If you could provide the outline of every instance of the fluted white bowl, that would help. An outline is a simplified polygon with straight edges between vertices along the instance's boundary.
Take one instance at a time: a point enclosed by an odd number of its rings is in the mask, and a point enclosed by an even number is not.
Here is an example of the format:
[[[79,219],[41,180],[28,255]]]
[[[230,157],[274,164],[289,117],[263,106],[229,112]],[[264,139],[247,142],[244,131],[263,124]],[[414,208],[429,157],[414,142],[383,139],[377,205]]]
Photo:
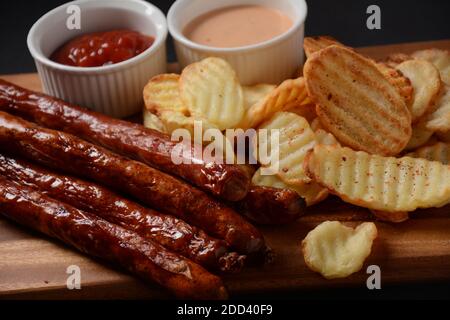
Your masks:
[[[181,0],[177,0],[169,10],[167,19],[169,31],[174,40],[178,61],[181,67],[200,60],[209,56],[215,56],[227,60],[235,69],[242,84],[249,85],[259,83],[279,83],[285,79],[292,77],[304,61],[303,47],[304,25],[307,13],[307,6],[304,0]],[[252,45],[234,48],[221,48],[211,47],[195,43],[183,35],[183,30],[188,23],[197,17],[208,12],[222,8],[238,5],[261,5],[279,10],[285,14],[292,20],[293,24],[289,30],[282,34],[267,41]]]
[[[70,102],[78,104],[109,115],[115,117],[126,117],[141,111],[143,103],[142,90],[149,78],[166,71],[166,53],[165,42],[167,35],[167,23],[164,15],[158,8],[151,4],[140,0],[79,0],[67,3],[52,10],[43,16],[33,25],[28,34],[27,43],[29,50],[35,61],[37,70],[42,81],[44,92]],[[137,31],[156,38],[152,46],[137,56],[125,61],[113,65],[86,68],[63,65],[52,61],[48,58],[57,48],[69,40],[79,35],[93,32],[114,30],[115,29],[128,29]],[[72,5],[79,6],[81,15],[81,29],[70,30],[66,26],[66,21],[70,14],[67,10]]]

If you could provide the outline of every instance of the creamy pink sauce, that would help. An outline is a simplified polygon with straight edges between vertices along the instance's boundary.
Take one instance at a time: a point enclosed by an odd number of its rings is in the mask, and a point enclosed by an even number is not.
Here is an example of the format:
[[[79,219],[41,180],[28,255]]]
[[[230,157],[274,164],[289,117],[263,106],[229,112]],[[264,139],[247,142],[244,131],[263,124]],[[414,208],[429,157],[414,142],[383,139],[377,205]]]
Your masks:
[[[291,19],[286,15],[278,10],[262,6],[254,5],[247,5],[243,6],[234,6],[212,11],[197,17],[184,28],[183,33],[187,38],[196,43],[212,47],[229,48],[245,46],[260,43],[271,39],[286,32],[292,25]]]

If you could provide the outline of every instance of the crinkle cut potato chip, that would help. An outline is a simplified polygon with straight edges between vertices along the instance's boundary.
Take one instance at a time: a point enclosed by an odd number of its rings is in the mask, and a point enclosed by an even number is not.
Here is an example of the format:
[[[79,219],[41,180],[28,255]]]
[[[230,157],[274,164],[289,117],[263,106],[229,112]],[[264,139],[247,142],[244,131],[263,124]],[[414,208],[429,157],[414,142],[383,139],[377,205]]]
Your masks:
[[[307,58],[309,58],[314,53],[332,45],[345,46],[345,45],[341,43],[332,37],[328,36],[317,36],[315,37],[305,37],[304,42],[304,50]]]
[[[165,111],[179,112],[185,115],[189,115],[189,112],[182,102],[179,95],[179,80],[180,76],[177,74],[162,74],[151,78],[144,88],[143,92],[143,96],[146,108],[151,112],[158,115]]]
[[[427,127],[427,123],[426,119],[425,119],[420,121],[420,122],[413,125],[412,135],[410,140],[404,150],[409,151],[415,149],[424,145],[428,142],[433,135],[434,134],[434,130],[429,130]]]
[[[346,202],[370,209],[391,212],[412,212],[419,208],[442,207],[450,202],[450,166],[435,162],[408,157],[398,158],[371,155],[365,152],[357,152],[348,148],[344,148],[333,146],[318,145],[308,154],[305,160],[305,170],[312,179]]]
[[[316,138],[316,143],[318,144],[333,145],[340,146],[340,144],[334,136],[330,133],[325,130],[320,123],[319,119],[315,118],[310,124],[311,129],[314,131]]]
[[[301,197],[305,199],[307,206],[312,206],[324,200],[328,197],[328,193],[327,189],[323,188],[313,181],[306,183],[299,184],[295,185],[287,185],[280,179],[275,175],[261,175],[261,169],[258,169],[253,176],[252,181],[253,185],[270,187],[282,189],[289,189],[293,190],[298,193]]]
[[[413,92],[413,88],[409,79],[404,76],[397,70],[387,63],[381,62],[377,63],[371,59],[368,59],[375,63],[377,67],[385,76],[388,80],[398,91],[408,105],[412,102]],[[333,45],[344,47],[350,50],[354,51],[354,49],[345,45],[330,37],[326,36],[321,36],[317,37],[306,37],[304,41],[304,47],[306,54],[308,58],[314,53],[318,51]]]
[[[316,108],[315,104],[310,103],[312,104],[305,104],[299,105],[295,104],[285,110],[287,112],[295,113],[296,114],[304,118],[311,124],[313,120],[317,118],[316,109]]]
[[[310,124],[312,130],[315,131],[319,130],[320,129],[325,130],[321,124],[319,118],[316,117]]]
[[[178,129],[185,129],[189,131],[193,140],[194,138],[194,121],[201,122],[202,130],[204,132],[209,129],[218,129],[216,126],[205,120],[192,117],[186,117],[181,113],[168,111],[161,114],[161,118],[165,125],[167,131],[170,133]],[[236,156],[234,151],[225,135],[221,134],[222,144],[220,149],[218,144],[215,148],[216,156],[224,155],[221,157],[221,161],[225,161],[228,163],[236,163]],[[203,141],[205,147],[213,141]]]
[[[412,152],[407,154],[406,156],[416,158],[420,158],[425,159],[431,161],[436,161],[440,162],[445,165],[450,165],[450,143],[437,142],[435,144],[422,147]]]
[[[441,79],[445,84],[450,86],[450,52],[447,50],[442,50],[434,48],[433,49],[429,49],[417,51],[412,54],[413,58],[421,60],[425,60],[432,63],[440,72]]]
[[[414,58],[409,55],[402,53],[393,53],[395,54],[391,54],[383,60],[380,62],[392,68],[395,68],[400,64],[405,61],[411,60]]]
[[[441,132],[445,132],[450,131],[450,86],[444,86],[442,93],[438,99],[435,106],[433,111],[427,117],[427,123],[426,125],[427,129]]]
[[[417,122],[428,112],[432,109],[439,95],[441,86],[441,82],[438,70],[429,62],[422,60],[410,60],[404,62],[397,66],[397,69],[401,71],[411,81],[414,91],[412,104],[410,109],[413,123]]]
[[[180,99],[179,88],[179,82],[180,76],[176,74],[162,74],[154,77],[148,82],[143,91],[143,95],[146,108],[150,112],[156,115],[162,122],[167,133],[171,133],[175,130],[181,128],[189,130],[192,135],[194,131],[194,121],[202,121],[202,125],[204,130],[211,128],[218,128],[216,126],[205,119],[191,116],[189,111]],[[150,116],[144,118],[149,125]],[[153,121],[157,121],[154,117]]]
[[[377,66],[379,70],[383,73],[388,80],[397,90],[404,100],[408,107],[410,107],[413,101],[414,88],[413,87],[410,79],[404,76],[399,70],[391,68],[387,65],[382,63],[378,63]]]
[[[318,144],[329,145],[333,145],[340,146],[339,142],[336,139],[332,134],[328,132],[323,129],[318,129],[314,131],[316,139],[316,143]]]
[[[215,125],[221,130],[229,128],[235,128],[242,119],[245,110],[244,105],[244,96],[243,91],[236,74],[232,67],[225,60],[218,58],[211,57],[198,62],[188,65],[182,72],[179,83],[179,87],[181,99],[194,117],[202,118]]]
[[[154,114],[145,108],[144,107],[143,114],[143,125],[148,128],[156,130],[163,133],[167,133],[167,131],[163,122]]]
[[[314,133],[311,129],[307,120],[293,113],[287,112],[278,112],[268,121],[261,125],[259,129],[266,129],[269,133],[273,130],[278,130],[279,134],[279,140],[274,142],[278,144],[278,155],[274,155],[271,159],[271,166],[275,165],[278,159],[278,169],[277,176],[283,181],[288,184],[295,185],[310,182],[310,178],[305,174],[303,166],[303,161],[308,151],[312,149],[316,142]],[[272,145],[272,139],[266,139],[269,138],[263,134],[258,142],[258,147],[268,151],[266,155],[272,155],[272,151],[275,150]],[[269,165],[263,163],[264,167]]]
[[[164,124],[167,131],[171,133],[175,130],[180,128],[185,129],[189,131],[193,138],[194,132],[194,121],[201,121],[203,131],[211,128],[216,129],[218,127],[204,119],[194,117],[186,116],[180,112],[167,110],[161,112],[159,117]]]
[[[302,251],[306,265],[312,270],[319,273],[327,279],[345,278],[362,269],[364,262],[371,252],[373,243],[377,236],[377,230],[376,225],[372,222],[365,222],[361,224],[354,229],[344,225],[337,221],[325,221],[312,230],[308,234],[302,242]]]
[[[407,144],[411,136],[411,116],[405,102],[394,87],[379,70],[374,62],[348,49],[337,46],[330,46],[312,55],[305,64],[305,76],[307,89],[311,99],[316,105],[316,111],[322,125],[342,143],[355,149],[382,155],[394,155],[399,153]]]
[[[276,85],[268,84],[256,84],[258,85],[248,86],[243,86],[244,102],[245,108],[247,109],[262,100],[276,88]]]
[[[294,105],[300,105],[310,103],[306,90],[304,78],[298,78],[296,79],[289,79],[284,81],[263,99],[250,107],[246,112],[243,119],[238,127],[246,129],[251,128],[256,128],[263,122],[271,118],[275,113],[286,110]]]
[[[320,193],[316,187],[312,183],[311,179],[305,174],[303,165],[304,159],[308,151],[312,150],[315,144],[340,145],[333,135],[318,127],[314,132],[305,119],[295,114],[288,112],[280,112],[275,114],[273,118],[261,126],[260,129],[267,129],[269,133],[272,130],[279,130],[278,152],[278,156],[271,160],[271,164],[278,159],[278,171],[276,175],[279,180],[288,186],[293,187],[299,187],[299,194],[304,196],[306,192],[301,189],[308,185],[313,189],[311,194],[316,194]],[[258,148],[263,148],[267,150],[267,155],[271,155],[272,149],[271,141],[270,137],[263,137],[258,143]],[[313,200],[307,203],[316,203],[314,196],[309,195],[308,198]],[[267,164],[262,166],[269,166]]]

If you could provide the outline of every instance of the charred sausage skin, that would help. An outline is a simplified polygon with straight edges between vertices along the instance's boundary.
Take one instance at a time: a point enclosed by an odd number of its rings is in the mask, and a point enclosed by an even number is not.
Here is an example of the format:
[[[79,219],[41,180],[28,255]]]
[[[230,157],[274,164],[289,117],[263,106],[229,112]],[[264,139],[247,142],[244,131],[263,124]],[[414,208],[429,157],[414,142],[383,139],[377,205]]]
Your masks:
[[[155,282],[170,290],[177,298],[196,299],[225,299],[228,295],[219,277],[211,274],[200,266],[181,256],[170,252],[160,245],[150,240],[145,239],[138,234],[54,199],[25,186],[20,185],[0,176],[0,213],[9,219],[50,236],[58,239],[82,252],[117,264],[149,282]]]
[[[235,209],[250,220],[258,224],[269,225],[280,225],[293,222],[306,212],[306,204],[303,198],[298,195],[295,191],[287,189],[280,189],[268,187],[256,186],[251,186],[250,191],[244,199],[234,204]]]
[[[198,187],[224,200],[235,201],[243,199],[247,193],[250,185],[250,178],[241,167],[237,165],[206,162],[200,158],[196,158],[193,145],[188,163],[175,164],[172,160],[172,152],[178,142],[170,140],[170,136],[135,123],[114,118],[92,111],[44,94],[31,91],[0,79],[0,110],[17,115],[51,129],[64,131],[128,157],[141,161],[164,172],[178,176]]]
[[[77,208],[94,214],[110,222],[136,232],[146,239],[150,239],[164,246],[169,250],[176,252],[207,268],[217,271],[228,272],[235,272],[241,269],[243,265],[244,257],[229,251],[225,242],[211,237],[201,230],[179,219],[142,206],[119,195],[100,185],[71,176],[59,174],[21,159],[17,159],[0,154],[0,174],[8,179],[37,190],[53,198],[71,205]]]
[[[75,175],[80,175],[129,194],[151,207],[173,215],[189,223],[202,229],[211,235],[224,240],[234,249],[240,253],[249,255],[258,254],[265,251],[264,238],[260,232],[232,209],[212,198],[200,190],[186,183],[160,171],[144,164],[113,153],[103,148],[80,139],[70,134],[40,127],[35,124],[0,111],[0,148],[7,152],[15,152],[31,160],[56,169],[60,169]]]

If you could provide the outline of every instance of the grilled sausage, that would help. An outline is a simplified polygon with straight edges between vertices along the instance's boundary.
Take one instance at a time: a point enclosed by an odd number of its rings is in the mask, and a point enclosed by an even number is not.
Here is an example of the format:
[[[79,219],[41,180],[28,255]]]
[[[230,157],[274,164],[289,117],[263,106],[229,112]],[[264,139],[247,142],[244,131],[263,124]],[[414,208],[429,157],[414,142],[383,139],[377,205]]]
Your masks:
[[[179,142],[171,141],[170,136],[134,123],[110,117],[63,101],[44,94],[30,91],[0,79],[0,110],[12,113],[51,129],[64,131],[128,157],[138,160],[167,173],[180,177],[202,189],[218,197],[231,201],[236,201],[244,198],[248,191],[250,183],[250,178],[240,166],[210,162],[206,162],[195,156],[193,145],[191,151],[191,158],[187,159],[186,163],[176,164],[172,161],[172,151]]]
[[[264,239],[259,231],[233,210],[192,186],[142,163],[115,154],[103,148],[84,141],[74,136],[63,132],[42,128],[34,124],[0,111],[0,148],[4,151],[16,152],[27,158],[56,169],[62,169],[69,173],[80,175],[129,194],[139,199],[147,205],[178,217],[216,237],[225,240],[229,245],[240,253],[248,255],[263,252],[265,248]]]
[[[160,245],[142,237],[135,233],[90,214],[63,203],[31,189],[0,177],[0,213],[11,220],[58,239],[82,252],[117,264],[147,281],[155,282],[167,288],[179,298],[204,299],[223,299],[227,297],[226,291],[220,279],[208,272],[200,266],[181,256],[170,252]]]
[[[110,222],[136,232],[145,238],[150,239],[164,246],[169,250],[176,252],[207,268],[224,272],[235,272],[241,269],[243,265],[244,257],[229,251],[224,241],[212,238],[203,231],[191,226],[180,219],[143,207],[136,203],[120,196],[102,186],[70,176],[59,174],[22,160],[16,159],[0,154],[0,174],[12,181],[25,185],[56,199],[71,205],[77,208],[94,214]]]
[[[246,197],[242,200],[234,204],[235,209],[255,223],[267,225],[278,225],[290,223],[298,219],[305,212],[306,206],[304,199],[299,196],[295,191],[287,189],[280,189],[268,187],[256,186],[252,186]]]

